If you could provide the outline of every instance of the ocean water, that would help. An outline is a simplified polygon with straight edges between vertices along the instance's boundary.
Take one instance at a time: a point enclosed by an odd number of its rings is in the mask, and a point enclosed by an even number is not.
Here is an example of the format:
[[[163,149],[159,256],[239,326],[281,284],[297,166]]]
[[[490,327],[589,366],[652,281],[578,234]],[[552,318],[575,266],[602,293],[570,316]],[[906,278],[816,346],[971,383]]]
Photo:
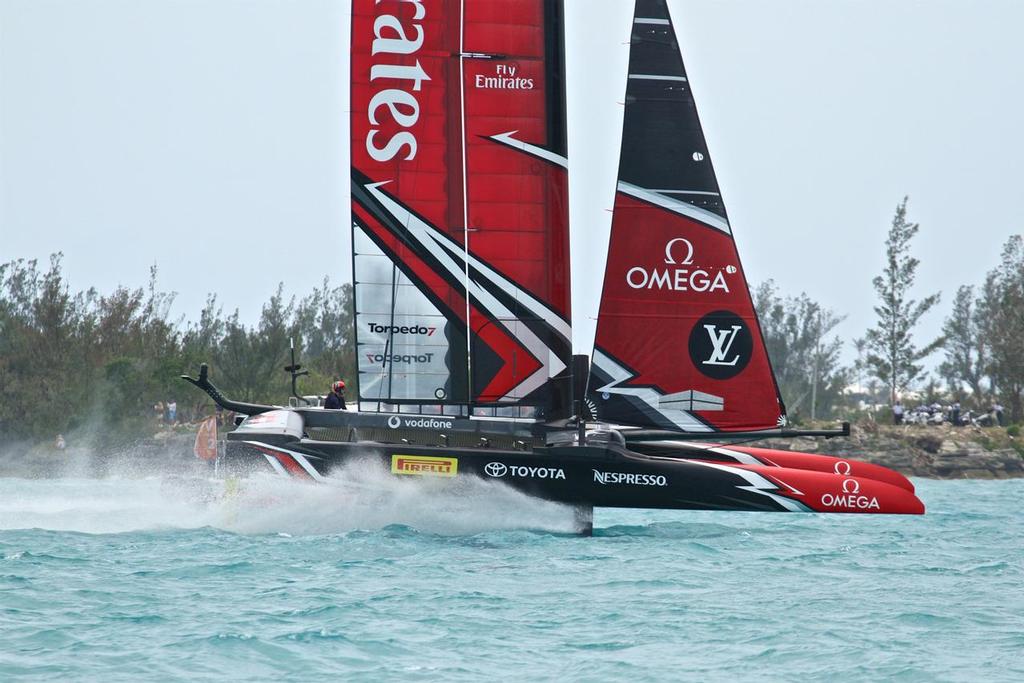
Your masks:
[[[598,510],[594,538],[575,537],[571,510],[525,498],[495,482],[465,480],[457,490],[438,490],[434,482],[395,481],[358,472],[320,487],[260,478],[223,497],[223,484],[135,475],[119,479],[0,479],[0,680],[390,680],[429,681],[530,680],[649,681],[766,679],[939,681],[1024,681],[1024,481],[915,481],[929,514],[910,517]]]

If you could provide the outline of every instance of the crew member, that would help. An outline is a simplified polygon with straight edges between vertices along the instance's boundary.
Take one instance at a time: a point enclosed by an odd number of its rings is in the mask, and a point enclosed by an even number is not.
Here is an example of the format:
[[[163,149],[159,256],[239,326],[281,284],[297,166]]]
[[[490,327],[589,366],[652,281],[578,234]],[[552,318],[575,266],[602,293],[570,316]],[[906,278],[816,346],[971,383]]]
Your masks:
[[[347,410],[345,399],[345,381],[339,380],[332,385],[332,390],[326,398],[323,407],[326,409],[334,409]]]
[[[892,413],[895,426],[897,425],[903,424],[904,413],[904,409],[900,401],[898,399],[892,409]]]

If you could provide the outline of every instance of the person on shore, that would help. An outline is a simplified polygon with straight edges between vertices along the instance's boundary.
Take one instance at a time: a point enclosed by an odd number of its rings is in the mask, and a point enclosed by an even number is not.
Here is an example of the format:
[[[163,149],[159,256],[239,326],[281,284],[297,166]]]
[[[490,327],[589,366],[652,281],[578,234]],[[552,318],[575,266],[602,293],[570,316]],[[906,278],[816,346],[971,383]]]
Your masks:
[[[66,442],[62,434],[58,433],[56,437],[55,444],[56,449],[62,451],[66,449]]]
[[[324,409],[347,410],[345,402],[345,381],[339,380],[332,385],[332,389],[324,401]]]
[[[961,426],[962,423],[961,418],[961,406],[959,402],[954,402],[951,408],[951,422],[953,426]]]
[[[903,423],[904,413],[904,409],[900,401],[897,400],[894,405],[892,409],[893,419],[895,425],[899,425]]]
[[[994,414],[995,422],[1000,427],[1004,426],[1004,407],[997,402],[992,405],[992,413]]]
[[[167,405],[168,423],[175,426],[177,417],[177,406],[176,401],[172,400],[168,401]]]

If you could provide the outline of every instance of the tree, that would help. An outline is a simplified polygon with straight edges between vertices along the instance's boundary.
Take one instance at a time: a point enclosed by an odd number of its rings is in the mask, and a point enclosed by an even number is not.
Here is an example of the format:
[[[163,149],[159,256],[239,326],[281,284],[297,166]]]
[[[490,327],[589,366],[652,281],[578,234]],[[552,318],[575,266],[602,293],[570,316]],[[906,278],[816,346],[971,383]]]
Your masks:
[[[1004,247],[1000,265],[988,274],[977,303],[977,318],[979,337],[986,342],[989,355],[988,368],[993,386],[993,392],[1010,406],[1011,418],[1015,423],[1024,419],[1024,406],[1022,400],[1024,389],[1024,311],[1024,241],[1019,234],[1010,238]]]
[[[288,357],[289,339],[304,344],[302,362],[313,371],[311,378],[320,392],[337,376],[355,379],[355,365],[351,286],[331,287],[328,281],[298,303],[285,297],[282,285],[264,306],[257,326],[247,326],[236,314],[225,318],[215,296],[210,296],[195,323],[169,319],[169,311],[175,295],[158,290],[154,267],[148,288],[118,288],[104,295],[92,289],[73,291],[61,272],[61,254],[54,254],[45,272],[35,261],[16,260],[0,264],[0,444],[21,439],[51,441],[57,433],[75,432],[78,443],[94,438],[104,444],[137,438],[156,428],[152,406],[159,401],[179,400],[179,416],[188,419],[209,409],[209,398],[181,383],[181,373],[194,374],[200,362],[209,362],[216,381],[228,395],[251,401],[280,403],[290,392],[288,375],[282,371]]]
[[[321,287],[300,301],[295,312],[295,323],[301,343],[303,361],[312,372],[311,379],[319,383],[316,391],[322,391],[329,381],[342,377],[347,378],[351,394],[355,395],[357,378],[355,355],[353,311],[353,290],[350,284],[332,288],[326,276]]]
[[[754,294],[754,303],[757,310],[767,351],[788,413],[795,421],[805,414],[812,419],[832,413],[849,381],[849,373],[840,366],[839,359],[842,343],[837,337],[827,337],[844,318],[812,301],[804,292],[795,297],[780,297],[773,281],[769,280],[758,286]]]
[[[888,387],[890,403],[895,403],[897,396],[920,376],[924,367],[919,363],[943,344],[941,337],[920,349],[914,345],[913,331],[923,315],[940,301],[940,293],[932,294],[919,301],[910,298],[919,261],[910,255],[910,243],[919,230],[919,224],[906,221],[908,197],[904,197],[896,210],[886,241],[886,265],[881,274],[872,280],[879,302],[874,308],[877,318],[875,326],[867,331],[866,336],[869,351],[867,361],[870,373]]]
[[[857,355],[854,364],[854,369],[858,390],[864,389],[864,381],[863,374],[866,368],[866,362],[865,355],[867,347],[867,340],[863,337],[853,339],[853,344]]]
[[[958,401],[965,402],[967,398],[964,385],[968,387],[975,402],[980,402],[983,397],[983,383],[988,363],[987,345],[981,333],[973,287],[969,286],[961,286],[958,290],[953,303],[953,309],[943,326],[943,330],[945,361],[939,366],[939,372],[946,381],[953,396]]]

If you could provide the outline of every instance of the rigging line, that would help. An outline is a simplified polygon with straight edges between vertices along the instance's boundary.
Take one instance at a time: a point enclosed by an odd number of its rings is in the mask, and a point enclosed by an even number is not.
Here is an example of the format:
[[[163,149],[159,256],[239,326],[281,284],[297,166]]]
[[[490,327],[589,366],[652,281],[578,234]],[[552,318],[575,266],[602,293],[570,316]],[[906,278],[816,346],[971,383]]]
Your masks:
[[[459,35],[459,82],[460,104],[460,140],[462,168],[462,183],[464,259],[464,286],[465,302],[466,336],[467,398],[470,405],[473,399],[472,389],[473,385],[472,358],[472,330],[470,314],[469,271],[469,228],[468,211],[467,142],[465,104],[465,80],[464,67],[466,58],[464,49],[465,29],[465,0],[460,0]]]
[[[396,262],[392,261],[392,269],[391,298],[389,322],[389,331],[385,346],[384,358],[382,360],[382,375],[388,361],[388,351],[394,352],[395,311],[398,292],[398,271]],[[393,381],[394,380],[393,361],[391,362],[392,370],[388,375],[388,398],[394,398]],[[383,385],[383,381],[379,384]]]

